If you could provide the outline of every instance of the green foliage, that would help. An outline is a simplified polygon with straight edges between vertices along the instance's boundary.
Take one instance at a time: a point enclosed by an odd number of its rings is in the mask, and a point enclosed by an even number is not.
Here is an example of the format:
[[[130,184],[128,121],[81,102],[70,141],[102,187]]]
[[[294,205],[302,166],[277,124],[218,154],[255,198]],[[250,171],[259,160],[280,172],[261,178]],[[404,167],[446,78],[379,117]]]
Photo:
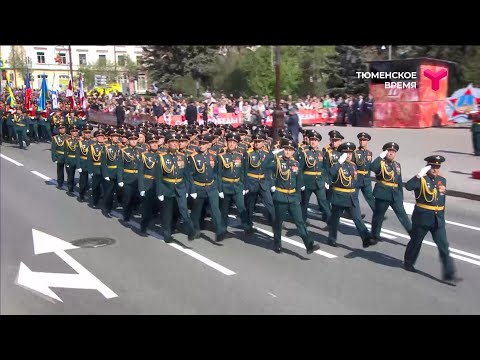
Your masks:
[[[27,59],[25,48],[22,46],[11,46],[11,49],[8,60],[8,67],[13,69],[17,71],[22,75],[20,83],[20,78],[16,79],[17,81],[17,86],[20,87],[23,85],[24,78],[28,68],[28,64]]]

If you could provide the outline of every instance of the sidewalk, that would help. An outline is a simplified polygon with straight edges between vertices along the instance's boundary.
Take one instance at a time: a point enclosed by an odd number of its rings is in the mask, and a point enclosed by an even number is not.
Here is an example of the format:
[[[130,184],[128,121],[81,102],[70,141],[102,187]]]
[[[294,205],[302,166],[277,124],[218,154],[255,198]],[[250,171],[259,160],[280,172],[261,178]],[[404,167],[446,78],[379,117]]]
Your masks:
[[[305,127],[314,128],[323,136],[321,143],[322,148],[329,141],[328,132],[334,129],[339,131],[345,137],[345,141],[352,141],[358,146],[357,133],[364,131],[371,135],[372,139],[368,148],[373,152],[374,158],[380,154],[385,143],[392,141],[398,142],[400,148],[396,158],[402,166],[402,176],[404,183],[416,175],[421,168],[425,166],[424,158],[429,155],[437,154],[444,156],[446,160],[441,169],[443,175],[447,180],[447,188],[450,196],[457,196],[480,201],[480,180],[472,179],[472,170],[480,170],[480,157],[473,156],[472,136],[470,129],[457,128],[399,129],[328,126]]]

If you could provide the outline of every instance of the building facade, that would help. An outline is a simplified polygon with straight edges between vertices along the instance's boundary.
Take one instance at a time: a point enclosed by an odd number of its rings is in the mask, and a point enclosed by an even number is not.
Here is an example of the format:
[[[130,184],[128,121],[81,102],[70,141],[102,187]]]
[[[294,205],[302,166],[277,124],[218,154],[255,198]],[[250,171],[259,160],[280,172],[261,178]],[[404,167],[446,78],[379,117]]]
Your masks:
[[[71,45],[71,59],[68,45],[45,45],[19,46],[0,46],[0,58],[3,63],[3,69],[15,88],[24,88],[25,67],[27,67],[32,79],[31,87],[38,90],[41,86],[42,76],[46,76],[49,89],[65,90],[68,85],[70,73],[70,61],[72,65],[73,76],[78,76],[79,67],[94,64],[98,62],[112,63],[118,71],[117,79],[119,83],[123,83],[122,88],[131,93],[144,94],[148,87],[147,74],[141,70],[141,63],[143,59],[143,53],[142,46],[123,45],[103,46],[89,46]],[[122,71],[127,56],[139,66],[136,76],[128,78]],[[20,58],[26,59],[17,64],[11,63]],[[2,79],[2,90],[6,81]],[[18,54],[12,58],[12,52]]]

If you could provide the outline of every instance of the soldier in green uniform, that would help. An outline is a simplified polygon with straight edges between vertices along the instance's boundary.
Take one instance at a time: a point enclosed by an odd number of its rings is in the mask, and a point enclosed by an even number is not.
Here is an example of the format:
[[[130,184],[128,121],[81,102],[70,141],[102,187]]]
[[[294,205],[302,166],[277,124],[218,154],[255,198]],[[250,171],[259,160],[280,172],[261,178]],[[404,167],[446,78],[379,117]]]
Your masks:
[[[249,147],[249,145],[250,144],[246,143],[245,139],[248,133],[247,129],[245,128],[240,128],[238,132],[240,139],[238,143],[237,151],[241,153],[242,155],[246,152]]]
[[[88,189],[88,172],[89,168],[88,163],[88,155],[90,151],[90,147],[94,142],[91,137],[91,131],[93,130],[93,126],[89,124],[84,126],[82,133],[82,137],[79,141],[76,154],[77,164],[76,166],[79,173],[79,196],[78,200],[81,202],[85,201],[85,194]]]
[[[212,150],[208,150],[210,142],[212,141],[211,135],[199,135],[197,138],[199,142],[199,146],[198,151],[189,156],[188,161],[188,172],[191,174],[192,180],[189,191],[190,195],[194,200],[192,207],[191,216],[195,230],[195,238],[200,238],[200,221],[202,217],[202,213],[207,201],[209,202],[212,221],[215,229],[215,241],[221,241],[224,237],[226,233],[226,224],[223,223],[219,205],[218,176],[218,162],[216,152]]]
[[[370,168],[375,174],[377,181],[373,193],[375,200],[375,209],[372,220],[372,234],[377,241],[381,241],[380,234],[385,214],[389,206],[393,209],[403,227],[410,234],[412,225],[405,211],[403,203],[403,186],[401,174],[401,168],[400,163],[394,160],[399,149],[399,145],[394,142],[388,142],[383,147],[383,152],[373,162]]]
[[[53,112],[50,104],[47,104],[47,108],[43,111],[40,114],[40,118],[38,124],[39,130],[42,135],[43,140],[51,143],[52,137],[50,119],[50,115]]]
[[[76,167],[78,162],[77,157],[79,141],[78,136],[78,128],[74,125],[70,127],[70,135],[65,141],[65,166],[67,174],[67,193],[72,194],[74,191],[74,183]]]
[[[123,222],[126,223],[130,220],[131,215],[133,211],[133,206],[137,197],[138,189],[138,172],[140,164],[142,151],[138,146],[137,148],[138,135],[135,131],[127,132],[127,137],[129,141],[129,145],[121,149],[121,155],[118,159],[117,168],[117,179],[119,187],[123,188],[122,200],[123,214]]]
[[[259,194],[261,196],[264,205],[268,212],[269,222],[273,224],[275,221],[275,215],[272,196],[270,191],[271,183],[271,179],[265,172],[264,165],[265,161],[269,155],[269,153],[265,148],[265,135],[257,132],[253,137],[254,148],[248,149],[244,156],[245,172],[244,177],[244,181],[246,193],[245,202],[247,213],[247,223],[251,229],[253,226],[253,215],[258,196]]]
[[[98,208],[100,197],[102,191],[101,187],[103,182],[103,179],[101,167],[101,162],[102,154],[104,150],[105,130],[100,129],[95,131],[93,135],[96,139],[96,142],[92,143],[89,150],[87,158],[87,165],[89,176],[93,177],[92,178],[92,199],[91,206],[94,208]]]
[[[276,218],[273,225],[274,241],[274,251],[278,253],[282,253],[281,239],[282,225],[288,211],[303,241],[309,255],[320,248],[319,244],[314,244],[313,238],[309,237],[306,225],[303,219],[300,203],[301,198],[300,195],[302,190],[304,190],[303,175],[301,171],[299,162],[293,158],[295,147],[295,142],[290,139],[283,143],[283,156],[274,156],[271,152],[266,162],[266,167],[273,170],[274,182],[271,188]]]
[[[215,128],[213,135],[214,137],[210,149],[216,152],[217,154],[226,152],[225,151],[225,145],[223,141],[224,140],[221,140],[222,133],[222,129],[218,128],[216,130]]]
[[[326,198],[325,181],[326,176],[324,166],[321,150],[317,148],[322,137],[317,131],[311,131],[306,133],[305,138],[309,138],[308,145],[305,145],[299,153],[298,160],[300,165],[300,169],[303,173],[303,177],[305,185],[305,189],[302,193],[302,215],[305,222],[307,222],[307,210],[312,193],[316,196],[319,207],[322,214],[322,221],[327,222],[329,221],[331,214],[330,205]]]
[[[374,213],[375,207],[375,199],[372,192],[372,188],[370,174],[370,168],[372,160],[372,152],[368,148],[368,143],[371,139],[370,135],[364,132],[362,132],[356,135],[359,140],[359,147],[355,150],[353,158],[354,163],[357,165],[357,182],[359,189],[362,192],[365,199]]]
[[[61,122],[58,127],[58,134],[54,136],[51,146],[51,154],[52,160],[57,166],[57,188],[63,188],[64,178],[65,153],[65,142],[66,138],[65,131],[65,127]]]
[[[409,191],[414,191],[416,199],[416,204],[412,216],[412,222],[411,239],[407,246],[404,257],[404,266],[407,271],[416,272],[414,266],[419,254],[423,240],[428,232],[431,232],[433,240],[437,246],[442,266],[442,276],[443,280],[454,285],[463,279],[457,277],[454,262],[449,253],[449,246],[447,238],[444,215],[445,211],[446,183],[446,179],[440,175],[440,169],[441,165],[445,160],[444,156],[432,155],[423,159],[427,162],[427,166],[421,169],[419,173],[408,181],[404,187]]]
[[[4,123],[6,119],[6,113],[5,106],[4,102],[0,100],[0,144],[2,144],[3,140],[3,131]]]
[[[13,121],[20,149],[27,149],[29,145],[29,142],[27,133],[29,132],[30,118],[24,114],[23,109],[19,106],[17,106],[16,114],[10,115],[13,117]]]
[[[158,149],[158,138],[152,133],[148,133],[146,139],[149,149],[141,155],[141,159],[139,169],[139,175],[138,180],[140,196],[144,199],[142,203],[142,216],[140,224],[141,226],[140,232],[146,235],[147,228],[154,212],[154,206],[156,202],[158,202],[156,179],[160,177],[161,166],[160,163],[160,157],[157,151]]]
[[[323,166],[325,173],[325,186],[326,190],[327,198],[330,202],[330,200],[332,193],[330,189],[331,181],[330,170],[336,163],[341,155],[337,150],[337,148],[341,143],[344,138],[337,130],[333,130],[328,133],[330,138],[330,144],[322,149],[323,155]]]
[[[40,119],[40,111],[38,111],[37,106],[37,102],[33,100],[32,105],[28,111],[28,115],[30,119],[31,132],[30,133],[31,137],[35,143],[38,143],[39,141],[38,127]]]
[[[104,146],[104,151],[102,152],[101,163],[101,171],[103,179],[104,199],[104,207],[103,212],[107,217],[111,216],[111,212],[113,208],[114,195],[116,192],[118,186],[117,175],[118,162],[121,155],[121,150],[119,147],[118,142],[120,134],[117,129],[112,129],[109,134],[110,138],[110,142],[106,142]]]
[[[220,202],[220,208],[222,216],[222,220],[226,227],[228,226],[228,214],[231,202],[234,202],[239,213],[243,229],[250,235],[253,231],[252,225],[249,225],[249,223],[244,201],[244,195],[248,192],[244,187],[244,183],[245,167],[243,159],[243,152],[239,152],[237,147],[240,141],[240,136],[235,133],[230,133],[226,135],[227,145],[227,149],[225,153],[218,155],[218,181]]]
[[[49,122],[51,127],[53,127],[53,129],[52,133],[56,136],[59,132],[59,124],[63,124],[65,127],[65,122],[63,116],[61,115],[62,111],[60,109],[56,109],[55,112],[54,112],[49,115],[48,123]]]
[[[171,234],[172,227],[174,208],[176,204],[184,225],[189,240],[193,240],[195,233],[193,224],[188,212],[187,203],[188,190],[191,185],[191,175],[187,168],[187,159],[185,155],[178,152],[178,135],[174,133],[170,133],[166,138],[168,148],[168,152],[160,154],[160,167],[159,176],[156,180],[157,192],[158,199],[163,202],[162,214],[163,212],[162,223],[163,236],[166,242],[174,241]]]
[[[76,126],[78,129],[77,121],[78,121],[76,116],[75,115],[75,110],[71,109],[72,110],[69,110],[68,114],[66,114],[64,118],[65,120],[66,129],[67,133],[69,133],[71,127]]]
[[[147,131],[146,127],[140,127],[138,133],[138,141],[137,146],[140,150],[141,153],[147,151],[147,145],[145,142],[145,137],[147,133]]]
[[[334,247],[337,247],[337,235],[340,217],[344,211],[348,212],[352,218],[362,240],[363,247],[366,248],[377,243],[372,237],[362,220],[360,212],[360,207],[358,199],[357,178],[357,169],[355,164],[352,160],[352,155],[356,148],[355,144],[349,142],[345,142],[338,147],[338,151],[342,154],[334,165],[330,169],[330,177],[332,182],[331,187],[331,199],[332,211],[329,226],[328,244]]]

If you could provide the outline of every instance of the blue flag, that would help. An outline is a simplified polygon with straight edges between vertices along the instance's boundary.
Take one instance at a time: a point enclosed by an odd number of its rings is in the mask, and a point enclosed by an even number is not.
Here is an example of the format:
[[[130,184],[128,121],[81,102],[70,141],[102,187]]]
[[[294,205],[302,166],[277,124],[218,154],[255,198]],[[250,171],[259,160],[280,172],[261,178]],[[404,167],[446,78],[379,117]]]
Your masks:
[[[41,111],[46,109],[46,104],[48,96],[48,91],[47,82],[45,76],[43,76],[40,92],[40,95],[38,101],[38,109]]]

